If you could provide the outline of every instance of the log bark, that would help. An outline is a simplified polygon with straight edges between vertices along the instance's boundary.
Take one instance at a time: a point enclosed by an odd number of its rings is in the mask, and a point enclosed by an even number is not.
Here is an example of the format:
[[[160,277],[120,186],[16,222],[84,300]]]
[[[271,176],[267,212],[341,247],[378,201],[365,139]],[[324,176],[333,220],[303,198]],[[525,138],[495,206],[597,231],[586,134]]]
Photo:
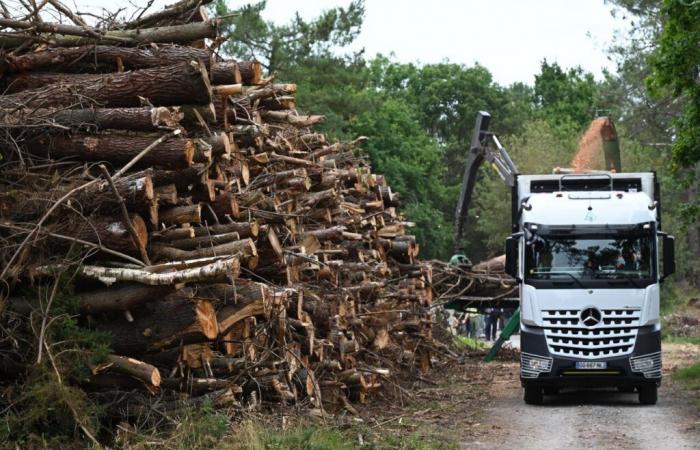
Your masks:
[[[187,104],[207,104],[211,102],[211,90],[206,69],[202,65],[193,62],[189,63],[105,75],[101,75],[98,81],[92,78],[73,82],[52,84],[38,89],[32,89],[13,94],[0,96],[0,109],[67,107],[99,105],[106,107],[134,107],[141,106],[142,98],[147,98],[154,106],[169,106]]]
[[[250,239],[244,239],[214,246],[204,247],[194,250],[182,250],[161,244],[155,243],[150,247],[156,258],[171,260],[182,260],[202,258],[217,256],[235,256],[241,260],[246,261],[253,257],[257,256],[257,249],[254,242]]]
[[[153,366],[142,361],[123,356],[115,355],[107,355],[103,363],[98,366],[97,372],[107,369],[111,371],[129,376],[142,382],[151,387],[158,387],[161,383],[161,376],[159,370]]]
[[[157,131],[161,129],[178,127],[183,114],[173,107],[145,107],[143,108],[99,108],[66,110],[62,109],[38,109],[0,110],[0,128],[17,129],[35,127],[67,127],[78,130],[88,130],[92,131],[110,129],[115,129],[137,131]]]
[[[186,24],[131,30],[112,30],[101,33],[97,30],[99,37],[89,36],[84,28],[62,24],[48,23],[42,23],[40,30],[50,33],[60,33],[51,35],[49,40],[52,45],[62,47],[82,46],[82,45],[118,42],[123,45],[136,46],[143,44],[160,43],[187,43],[207,38],[213,39],[217,36],[219,22],[216,18],[202,22],[195,22]],[[14,35],[7,39],[0,36],[0,45],[7,47],[17,47],[27,40],[32,38],[32,35]],[[32,22],[24,22],[24,24],[15,23],[12,27],[16,29],[30,28],[34,26]]]
[[[201,206],[197,204],[195,205],[179,206],[167,209],[161,209],[159,217],[161,222],[165,223],[167,225],[178,225],[190,223],[201,223]]]
[[[161,272],[144,269],[113,268],[89,265],[82,265],[77,273],[83,277],[98,280],[109,286],[117,282],[134,282],[154,286],[174,285],[180,283],[214,281],[226,278],[230,276],[234,277],[238,274],[240,267],[238,259],[234,257],[226,257],[202,264],[193,264],[189,267],[188,261],[176,263],[186,266],[182,268],[171,264],[166,272]],[[56,268],[51,266],[41,266],[36,269],[38,275],[53,276],[56,272]]]
[[[211,225],[207,227],[198,227],[194,228],[195,237],[199,237],[217,234],[234,233],[234,232],[239,234],[241,238],[246,238],[250,237],[254,238],[258,236],[260,227],[256,221],[249,222],[238,222],[215,225]]]
[[[128,70],[132,70],[171,65],[179,62],[202,61],[208,66],[211,62],[211,55],[209,51],[185,46],[163,45],[137,48],[102,45],[94,45],[66,48],[56,47],[34,52],[25,53],[20,55],[6,55],[5,68],[6,73],[14,73],[32,71],[45,68],[50,68],[55,71],[64,72],[88,71],[93,72],[99,71],[112,72],[116,71],[120,66]]]
[[[239,67],[236,61],[224,61],[212,62],[210,66],[210,77],[212,84],[218,85],[233,84],[241,84],[243,80]]]
[[[127,227],[120,216],[116,217],[108,217],[104,216],[91,218],[85,222],[74,226],[68,234],[88,242],[99,243],[108,248],[132,255],[139,255],[139,249],[135,246]],[[130,219],[136,231],[140,244],[145,246],[148,242],[148,232],[144,221],[138,214],[130,214]]]
[[[236,232],[229,233],[217,234],[209,236],[205,236],[175,240],[168,242],[168,245],[181,250],[194,250],[203,247],[209,247],[240,240],[240,235]]]
[[[93,135],[77,133],[68,136],[43,136],[31,139],[25,142],[26,148],[32,153],[43,156],[48,155],[54,158],[77,158],[87,161],[108,161],[114,164],[126,164],[144,149],[154,142],[155,138],[151,137],[120,135]],[[177,138],[171,138],[159,144],[139,161],[138,166],[155,166],[165,168],[188,168],[192,163],[194,152],[194,145],[191,139]]]
[[[147,352],[175,347],[181,344],[191,344],[215,339],[218,334],[218,324],[215,311],[211,303],[205,300],[199,300],[193,299],[190,290],[183,290],[169,296],[161,301],[146,304],[139,308],[132,311],[134,322],[129,322],[122,320],[100,320],[96,322],[95,328],[101,332],[109,333],[112,338],[112,347],[117,353],[137,357]]]
[[[177,205],[178,201],[178,195],[177,186],[174,184],[166,184],[153,189],[157,200],[158,205],[173,206]]]
[[[207,179],[207,166],[203,164],[194,164],[187,168],[176,170],[154,170],[152,178],[154,186],[158,187],[169,184],[174,184],[179,189],[187,191],[190,185],[197,185],[204,184]]]
[[[260,83],[262,79],[262,66],[260,62],[256,61],[239,61],[238,66],[242,80],[242,83],[246,85],[256,85]]]
[[[87,313],[105,313],[123,311],[128,311],[145,303],[160,300],[172,293],[174,289],[170,286],[149,286],[133,283],[126,283],[113,286],[75,294],[79,301],[81,310]]]

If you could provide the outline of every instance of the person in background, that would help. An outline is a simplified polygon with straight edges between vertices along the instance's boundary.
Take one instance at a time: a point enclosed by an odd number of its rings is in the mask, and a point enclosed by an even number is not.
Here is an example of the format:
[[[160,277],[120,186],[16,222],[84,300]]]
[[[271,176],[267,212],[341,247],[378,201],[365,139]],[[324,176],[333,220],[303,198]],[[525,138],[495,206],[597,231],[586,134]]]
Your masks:
[[[486,308],[485,312],[486,328],[486,340],[490,341],[494,341],[497,335],[499,319],[502,314],[502,310],[499,308]]]

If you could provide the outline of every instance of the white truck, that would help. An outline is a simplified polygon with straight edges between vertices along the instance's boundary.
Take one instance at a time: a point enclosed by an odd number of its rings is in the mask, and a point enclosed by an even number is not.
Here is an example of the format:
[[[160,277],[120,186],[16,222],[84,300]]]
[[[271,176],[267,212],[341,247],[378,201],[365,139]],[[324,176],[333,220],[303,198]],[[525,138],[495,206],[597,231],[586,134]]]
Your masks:
[[[526,404],[542,404],[544,394],[554,395],[563,387],[613,386],[623,392],[638,392],[641,404],[655,404],[661,379],[660,283],[675,271],[674,238],[661,232],[661,208],[659,187],[655,172],[619,173],[614,171],[564,172],[541,175],[521,175],[496,135],[488,130],[490,114],[479,112],[465,169],[461,192],[455,215],[455,253],[450,262],[454,264],[469,264],[462,247],[467,212],[479,167],[489,161],[512,191],[511,214],[512,235],[507,238],[505,271],[519,283],[521,366],[520,376]],[[619,148],[613,126],[610,120],[610,127],[602,138],[607,167],[620,168]],[[517,313],[488,356],[494,354],[500,344],[517,325]]]
[[[519,229],[506,241],[506,271],[520,283],[521,381],[525,391],[524,399],[527,404],[542,404],[543,394],[556,394],[561,387],[613,386],[624,392],[638,391],[640,404],[655,404],[661,378],[660,283],[674,271],[674,239],[661,231],[661,213],[658,184],[654,173],[624,173],[597,172],[589,173],[515,176],[513,223]]]

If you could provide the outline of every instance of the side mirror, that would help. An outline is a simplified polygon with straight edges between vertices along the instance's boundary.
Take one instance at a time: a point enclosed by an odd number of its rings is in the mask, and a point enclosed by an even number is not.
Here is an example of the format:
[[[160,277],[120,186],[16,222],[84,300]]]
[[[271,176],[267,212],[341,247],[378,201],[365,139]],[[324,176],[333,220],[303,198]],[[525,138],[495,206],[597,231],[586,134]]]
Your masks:
[[[506,239],[506,249],[505,268],[505,272],[509,275],[519,281],[517,266],[518,266],[518,247],[519,237],[511,236]]]
[[[673,236],[665,235],[663,238],[663,267],[662,280],[674,273],[675,273],[675,240]]]

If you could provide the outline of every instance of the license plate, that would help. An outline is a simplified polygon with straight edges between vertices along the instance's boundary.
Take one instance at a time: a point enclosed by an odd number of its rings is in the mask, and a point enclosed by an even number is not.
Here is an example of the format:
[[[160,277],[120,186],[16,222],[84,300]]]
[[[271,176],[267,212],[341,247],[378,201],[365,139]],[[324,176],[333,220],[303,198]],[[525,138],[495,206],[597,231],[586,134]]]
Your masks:
[[[575,364],[576,369],[589,370],[599,370],[607,368],[607,362],[603,361],[577,361]]]

